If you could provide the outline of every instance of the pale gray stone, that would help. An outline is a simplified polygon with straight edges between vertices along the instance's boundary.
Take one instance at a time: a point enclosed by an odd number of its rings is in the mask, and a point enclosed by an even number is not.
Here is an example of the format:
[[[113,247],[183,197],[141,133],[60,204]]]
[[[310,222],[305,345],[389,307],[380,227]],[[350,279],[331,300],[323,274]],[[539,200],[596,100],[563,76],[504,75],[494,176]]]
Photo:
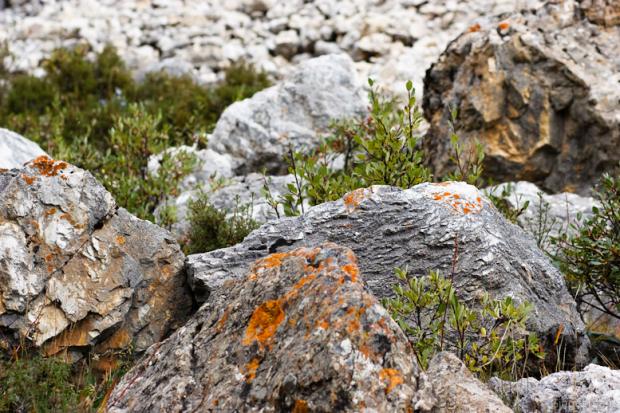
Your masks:
[[[6,129],[0,128],[0,169],[7,169],[20,168],[27,162],[43,155],[47,155],[37,144],[27,139],[16,133]]]

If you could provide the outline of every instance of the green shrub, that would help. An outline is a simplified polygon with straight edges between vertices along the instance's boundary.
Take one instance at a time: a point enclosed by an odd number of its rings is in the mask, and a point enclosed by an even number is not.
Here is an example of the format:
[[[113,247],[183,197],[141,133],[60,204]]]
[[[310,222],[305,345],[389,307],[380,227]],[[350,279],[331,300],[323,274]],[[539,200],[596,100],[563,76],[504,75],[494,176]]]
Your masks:
[[[431,272],[429,276],[417,277],[409,275],[407,270],[396,269],[395,274],[402,283],[394,287],[395,297],[383,300],[383,304],[409,337],[419,365],[424,369],[428,368],[428,364],[433,355],[440,351],[449,350],[454,351],[470,370],[483,379],[498,376],[505,379],[518,379],[524,376],[528,360],[542,359],[544,356],[540,348],[537,336],[526,331],[525,323],[532,308],[528,303],[516,305],[509,296],[501,300],[492,299],[486,294],[481,300],[479,308],[474,309],[461,302],[457,296],[452,281],[443,277],[436,272]]]
[[[190,201],[188,207],[188,218],[190,225],[189,243],[184,247],[186,254],[190,254],[206,252],[234,245],[242,241],[248,234],[259,226],[252,218],[251,210],[251,206],[239,206],[238,198],[231,217],[227,217],[227,211],[219,210],[209,203],[207,194],[201,192],[197,198]]]
[[[620,175],[604,174],[601,178],[596,196],[600,203],[600,207],[592,207],[593,217],[572,226],[576,233],[573,235],[563,234],[553,240],[560,250],[557,256],[558,263],[576,300],[582,311],[587,310],[587,306],[593,307],[606,314],[620,320]]]

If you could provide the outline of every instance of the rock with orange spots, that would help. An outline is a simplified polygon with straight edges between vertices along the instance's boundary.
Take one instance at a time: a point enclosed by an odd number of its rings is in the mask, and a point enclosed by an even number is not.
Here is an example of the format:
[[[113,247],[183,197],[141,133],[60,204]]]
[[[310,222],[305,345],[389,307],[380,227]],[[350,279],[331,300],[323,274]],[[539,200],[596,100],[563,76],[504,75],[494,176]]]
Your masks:
[[[4,128],[0,128],[0,169],[7,169],[20,168],[27,162],[39,156],[46,155],[46,153],[35,143],[25,138],[18,134]]]
[[[441,176],[451,169],[450,153],[451,109],[456,108],[459,114],[455,123],[456,131],[463,143],[473,143],[476,139],[485,145],[485,174],[500,182],[523,180],[533,182],[545,190],[553,192],[576,192],[586,196],[602,173],[613,169],[620,159],[620,55],[617,50],[620,37],[620,2],[616,0],[565,0],[548,2],[546,6],[479,21],[477,30],[468,30],[455,39],[426,73],[423,108],[431,127],[423,143],[429,155],[429,163],[437,176]]]
[[[418,371],[415,358],[404,334],[377,300],[366,289],[363,283],[363,271],[359,271],[352,251],[332,243],[326,243],[314,248],[301,248],[285,253],[268,256],[247,266],[243,279],[224,294],[203,306],[188,323],[163,342],[150,348],[142,359],[115,388],[108,402],[109,413],[132,412],[247,411],[281,412],[339,411],[344,412],[374,411],[381,412],[413,411],[418,401],[416,392]]]
[[[457,248],[454,277],[457,292],[464,300],[474,302],[485,293],[497,298],[510,296],[518,302],[530,302],[534,308],[528,322],[529,329],[538,333],[551,351],[555,333],[561,328],[567,348],[567,360],[581,362],[589,343],[574,302],[565,285],[562,275],[539,248],[532,236],[507,221],[484,195],[474,187],[460,182],[447,182],[438,184],[421,184],[407,190],[378,186],[358,190],[345,196],[341,200],[312,207],[303,215],[269,222],[253,232],[241,243],[232,247],[188,257],[188,273],[195,293],[200,301],[216,299],[233,285],[246,277],[246,269],[251,262],[269,254],[329,241],[351,248],[357,256],[366,282],[373,293],[380,298],[392,296],[397,279],[394,275],[394,267],[408,268],[410,274],[425,275],[435,269],[449,277],[453,267],[453,259]]]
[[[64,162],[41,156],[29,162],[24,168],[0,172],[0,334],[16,344],[23,338],[42,349],[45,354],[55,354],[64,350],[94,351],[98,353],[132,347],[140,352],[166,335],[186,319],[192,304],[184,272],[184,256],[170,233],[150,223],[136,218],[123,209],[118,210],[111,195],[87,172]]]

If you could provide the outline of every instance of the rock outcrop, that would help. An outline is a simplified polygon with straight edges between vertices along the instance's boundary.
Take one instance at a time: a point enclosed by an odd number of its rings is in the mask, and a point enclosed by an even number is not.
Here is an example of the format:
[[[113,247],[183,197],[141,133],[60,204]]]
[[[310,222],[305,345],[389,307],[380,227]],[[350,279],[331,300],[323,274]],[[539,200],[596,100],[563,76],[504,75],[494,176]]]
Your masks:
[[[187,257],[188,275],[199,300],[216,299],[230,288],[230,283],[244,279],[246,270],[251,262],[268,254],[329,241],[351,248],[357,255],[367,283],[374,295],[380,298],[393,295],[392,288],[396,281],[393,271],[395,267],[408,267],[410,274],[425,275],[431,270],[438,270],[449,276],[455,259],[454,280],[457,291],[465,300],[476,300],[485,291],[498,298],[510,296],[518,302],[529,301],[534,308],[529,320],[529,329],[549,339],[561,328],[568,361],[575,358],[579,361],[588,342],[574,302],[567,290],[562,276],[538,247],[533,239],[520,228],[509,223],[475,187],[462,183],[449,182],[440,184],[422,184],[406,190],[388,187],[373,187],[354,191],[338,201],[326,203],[309,209],[305,215],[267,223],[249,235],[241,244],[228,248]]]
[[[508,382],[493,378],[489,383],[493,390],[515,410],[525,413],[543,413],[562,412],[587,413],[593,412],[602,413],[615,413],[620,411],[620,371],[592,364],[588,366],[582,371],[571,372],[565,371],[555,373],[538,380],[531,378],[522,379],[516,382]]]
[[[464,142],[481,141],[486,147],[485,173],[499,181],[528,180],[551,192],[575,192],[587,194],[602,172],[614,167],[620,159],[620,56],[616,51],[620,32],[616,1],[568,1],[550,2],[544,8],[505,15],[475,24],[451,43],[439,59],[426,73],[423,111],[431,126],[424,142],[433,169],[440,177],[449,167],[450,124],[450,108],[458,109],[456,132]]]
[[[246,269],[243,279],[201,308],[188,323],[163,342],[150,348],[142,359],[116,386],[108,402],[109,413],[132,412],[238,411],[412,411],[416,406],[416,379],[418,371],[412,350],[404,334],[375,297],[365,290],[355,257],[349,249],[327,243],[315,248],[302,248],[286,253],[276,253],[259,260]]]
[[[25,138],[18,134],[6,129],[0,128],[0,169],[7,169],[20,168],[27,162],[46,154],[37,144]]]
[[[0,336],[11,343],[25,337],[46,354],[86,349],[102,354],[110,350],[124,349],[131,345],[138,352],[159,341],[185,321],[192,307],[192,299],[187,285],[184,267],[184,256],[170,233],[150,223],[136,218],[123,209],[118,210],[111,195],[87,172],[64,162],[40,156],[22,168],[0,173]]]
[[[273,173],[286,173],[287,169],[286,157],[290,148],[297,150],[319,146],[321,134],[326,134],[331,123],[338,119],[346,119],[363,116],[366,112],[365,98],[361,85],[357,79],[352,60],[347,55],[325,55],[301,63],[295,71],[282,82],[258,93],[250,98],[234,103],[223,112],[209,140],[209,147],[220,153],[231,155],[235,159],[234,168],[237,174],[260,171],[264,168]]]

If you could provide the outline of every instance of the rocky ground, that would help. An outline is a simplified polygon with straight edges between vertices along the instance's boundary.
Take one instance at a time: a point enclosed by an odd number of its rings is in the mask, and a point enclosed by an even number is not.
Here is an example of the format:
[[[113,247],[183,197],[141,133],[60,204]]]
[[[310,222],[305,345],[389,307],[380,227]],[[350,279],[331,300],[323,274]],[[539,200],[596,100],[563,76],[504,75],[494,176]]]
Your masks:
[[[241,57],[272,73],[277,84],[227,108],[218,122],[205,150],[186,146],[170,150],[192,152],[203,162],[181,183],[183,192],[163,203],[176,205],[178,222],[171,233],[124,210],[89,172],[46,155],[35,143],[2,128],[0,134],[0,349],[14,346],[22,336],[46,355],[62,354],[75,361],[86,353],[102,360],[130,347],[141,357],[108,396],[109,412],[282,411],[560,412],[617,412],[620,408],[619,371],[592,364],[587,328],[559,270],[541,249],[545,242],[533,220],[545,209],[551,234],[565,230],[578,213],[589,213],[597,202],[589,196],[594,178],[619,162],[620,62],[614,48],[620,38],[620,5],[614,0],[525,1],[268,1],[42,1],[0,1],[0,40],[9,44],[11,69],[34,72],[53,47],[88,42],[95,52],[111,41],[139,76],[155,68],[187,73],[208,84],[218,79],[223,69]],[[518,226],[508,221],[488,198],[508,184],[482,190],[462,182],[426,183],[407,189],[379,186],[354,190],[338,200],[311,207],[298,217],[278,218],[260,192],[263,168],[275,195],[293,181],[282,161],[289,147],[299,149],[315,147],[333,118],[365,116],[364,77],[375,76],[391,89],[401,89],[405,79],[413,79],[420,95],[424,84],[424,109],[430,128],[423,145],[432,155],[430,164],[439,175],[447,166],[446,141],[450,104],[459,107],[462,137],[486,143],[491,177],[502,181],[519,180],[507,203],[531,201]],[[435,355],[425,371],[417,361],[402,324],[395,322],[380,301],[393,295],[394,268],[406,266],[415,275],[437,270],[451,274],[458,296],[470,303],[487,294],[533,305],[526,329],[537,333],[548,356],[540,364],[550,373],[560,360],[575,369],[511,383],[494,377],[487,385],[478,380],[457,357],[444,351]],[[235,201],[255,200],[254,218],[265,224],[235,246],[185,257],[176,241],[188,235],[187,202],[201,188],[217,207],[230,208]],[[148,172],[156,175],[162,156],[150,157]]]

